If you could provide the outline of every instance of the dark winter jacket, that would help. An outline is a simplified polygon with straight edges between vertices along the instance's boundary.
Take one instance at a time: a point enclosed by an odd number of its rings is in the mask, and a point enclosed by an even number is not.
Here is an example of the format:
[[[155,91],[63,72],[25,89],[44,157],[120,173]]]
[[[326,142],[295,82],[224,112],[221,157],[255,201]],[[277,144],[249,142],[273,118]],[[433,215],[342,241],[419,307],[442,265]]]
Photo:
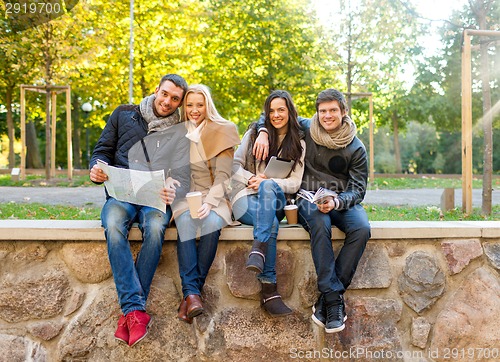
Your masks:
[[[170,176],[180,182],[181,186],[176,189],[176,199],[183,198],[188,191],[190,185],[189,140],[185,137],[187,130],[183,123],[175,125],[163,131],[147,134],[147,124],[140,113],[138,105],[122,105],[115,110],[110,117],[94,149],[91,159],[90,168],[100,159],[112,166],[122,168],[140,170],[164,170],[166,177]],[[149,159],[149,164],[141,142],[143,138]]]
[[[353,140],[346,148],[334,150],[317,144],[312,140],[309,129],[307,129],[305,138],[306,146],[305,169],[301,188],[312,191],[316,191],[321,186],[338,192],[338,200],[340,201],[339,210],[347,209],[361,202],[364,198],[366,191],[368,171],[366,150],[362,142],[355,136]]]
[[[301,129],[305,131],[306,135],[305,139],[306,145],[305,168],[301,188],[311,191],[316,191],[320,186],[339,192],[338,199],[340,201],[339,210],[347,209],[359,203],[363,200],[366,193],[368,171],[366,150],[364,144],[355,136],[353,140],[346,148],[337,150],[330,149],[324,146],[317,145],[312,139],[310,135],[310,119],[304,118],[299,116],[298,119]],[[264,117],[262,114],[258,123],[258,127],[264,127]]]

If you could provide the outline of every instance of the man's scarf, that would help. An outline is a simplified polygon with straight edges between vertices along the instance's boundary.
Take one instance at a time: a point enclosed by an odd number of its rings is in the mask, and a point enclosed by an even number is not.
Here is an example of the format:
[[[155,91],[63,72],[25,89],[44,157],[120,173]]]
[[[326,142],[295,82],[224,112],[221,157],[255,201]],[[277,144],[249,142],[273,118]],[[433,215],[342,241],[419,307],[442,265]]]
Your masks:
[[[311,120],[310,133],[312,138],[315,143],[331,149],[341,149],[347,147],[352,141],[356,135],[357,131],[355,123],[347,115],[343,117],[341,126],[338,129],[331,133],[327,132],[320,123],[317,113],[316,113]]]
[[[141,101],[140,106],[140,111],[144,119],[148,125],[148,133],[160,131],[167,129],[171,126],[181,122],[180,111],[177,108],[171,115],[164,117],[158,117],[154,112],[154,105],[155,95],[153,94],[146,97]]]

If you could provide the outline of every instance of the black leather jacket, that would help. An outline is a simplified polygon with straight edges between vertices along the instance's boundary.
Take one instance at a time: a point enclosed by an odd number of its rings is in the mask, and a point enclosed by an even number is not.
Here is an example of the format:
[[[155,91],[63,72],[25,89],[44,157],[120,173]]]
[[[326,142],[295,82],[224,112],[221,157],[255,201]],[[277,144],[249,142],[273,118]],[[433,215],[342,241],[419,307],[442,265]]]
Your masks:
[[[311,191],[315,191],[321,186],[335,191],[339,194],[338,199],[340,203],[338,210],[345,210],[359,203],[364,199],[366,192],[368,174],[367,155],[364,144],[356,136],[353,140],[346,148],[337,150],[330,149],[324,146],[317,145],[312,139],[310,135],[310,119],[304,118],[299,116],[298,119],[301,129],[305,131],[306,150],[305,163],[305,168],[301,188]],[[264,127],[264,118],[262,114],[258,122],[258,127]]]
[[[307,129],[305,139],[306,145],[305,169],[301,188],[308,190],[315,191],[321,186],[333,190],[337,192],[340,203],[338,210],[342,210],[350,208],[359,203],[363,200],[366,192],[368,170],[367,161],[366,150],[362,142],[355,136],[353,140],[346,148],[334,150],[317,144],[311,138],[309,129]]]

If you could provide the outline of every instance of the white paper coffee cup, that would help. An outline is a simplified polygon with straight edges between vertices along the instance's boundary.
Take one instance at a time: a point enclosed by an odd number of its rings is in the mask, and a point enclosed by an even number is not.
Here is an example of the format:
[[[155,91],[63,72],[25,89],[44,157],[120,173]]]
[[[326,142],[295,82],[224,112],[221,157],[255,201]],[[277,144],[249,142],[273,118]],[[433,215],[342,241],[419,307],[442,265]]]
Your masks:
[[[202,204],[202,194],[199,190],[194,192],[190,192],[186,194],[186,197],[189,207],[190,214],[192,218],[198,218],[198,210],[201,208]]]

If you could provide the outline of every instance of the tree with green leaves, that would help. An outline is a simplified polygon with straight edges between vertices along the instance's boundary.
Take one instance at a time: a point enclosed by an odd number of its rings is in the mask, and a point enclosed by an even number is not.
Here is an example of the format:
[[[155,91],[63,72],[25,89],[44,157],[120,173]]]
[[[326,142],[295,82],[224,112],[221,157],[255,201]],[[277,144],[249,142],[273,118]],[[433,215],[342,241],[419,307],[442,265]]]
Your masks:
[[[273,89],[287,89],[294,97],[300,113],[312,115],[315,95],[323,86],[319,73],[328,71],[328,52],[323,52],[321,45],[322,35],[308,0],[252,0],[248,1],[210,0],[207,4],[206,28],[201,49],[203,65],[199,70],[201,74],[200,80],[211,87],[219,109],[223,115],[239,125],[241,133],[250,122],[257,119],[262,109],[264,100]],[[334,80],[335,74],[331,71],[329,78]]]

